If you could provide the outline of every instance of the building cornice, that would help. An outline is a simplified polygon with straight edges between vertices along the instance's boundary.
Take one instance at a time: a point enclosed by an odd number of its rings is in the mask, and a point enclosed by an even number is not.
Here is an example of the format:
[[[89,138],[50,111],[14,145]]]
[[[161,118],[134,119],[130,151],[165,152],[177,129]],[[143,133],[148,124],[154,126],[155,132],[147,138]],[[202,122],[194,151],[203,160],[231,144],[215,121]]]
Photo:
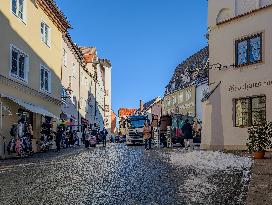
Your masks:
[[[0,74],[0,83],[10,86],[17,89],[22,92],[33,96],[39,97],[46,101],[51,102],[57,105],[62,105],[62,101],[59,99],[53,97],[49,95],[36,90],[27,86],[22,83],[16,81],[6,77]]]
[[[63,33],[67,31],[67,29],[71,28],[71,26],[67,19],[63,13],[58,7],[54,1],[55,0],[36,0],[36,1],[40,7],[58,28]]]
[[[263,10],[268,8],[272,7],[272,4],[268,5],[267,5],[263,7],[249,11],[247,12],[236,16],[225,20],[216,24],[216,25],[220,26],[219,25],[225,24],[238,19],[248,16],[252,14]]]
[[[71,50],[75,56],[78,62],[80,62],[80,64],[82,67],[86,67],[86,62],[83,56],[83,54],[78,46],[73,42],[72,38],[68,32],[64,34],[63,33],[63,38],[66,44],[67,42],[68,46]]]

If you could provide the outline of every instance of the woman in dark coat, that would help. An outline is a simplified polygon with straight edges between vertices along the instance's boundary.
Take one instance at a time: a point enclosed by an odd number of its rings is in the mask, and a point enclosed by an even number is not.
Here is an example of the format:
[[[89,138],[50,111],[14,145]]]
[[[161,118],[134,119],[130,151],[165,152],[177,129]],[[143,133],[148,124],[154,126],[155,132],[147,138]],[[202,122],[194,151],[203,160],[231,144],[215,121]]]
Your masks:
[[[186,118],[185,123],[182,127],[182,132],[184,136],[185,142],[185,147],[187,150],[190,145],[190,149],[194,149],[193,137],[192,128],[191,123],[190,125],[188,118],[187,120]]]
[[[56,135],[56,139],[55,142],[56,140],[57,152],[61,151],[60,150],[62,137],[62,132],[63,134],[61,127],[59,127],[58,126]]]

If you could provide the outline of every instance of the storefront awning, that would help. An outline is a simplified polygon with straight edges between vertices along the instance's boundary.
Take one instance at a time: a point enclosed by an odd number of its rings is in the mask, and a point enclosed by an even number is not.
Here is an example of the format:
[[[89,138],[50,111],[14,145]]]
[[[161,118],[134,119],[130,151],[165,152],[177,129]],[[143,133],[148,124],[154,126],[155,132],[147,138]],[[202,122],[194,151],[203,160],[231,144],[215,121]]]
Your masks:
[[[57,119],[59,118],[53,114],[45,109],[37,105],[27,102],[24,101],[20,99],[10,96],[4,95],[5,94],[0,94],[1,97],[4,97],[9,99],[21,106],[30,111],[34,113],[40,114],[44,116],[51,117]]]

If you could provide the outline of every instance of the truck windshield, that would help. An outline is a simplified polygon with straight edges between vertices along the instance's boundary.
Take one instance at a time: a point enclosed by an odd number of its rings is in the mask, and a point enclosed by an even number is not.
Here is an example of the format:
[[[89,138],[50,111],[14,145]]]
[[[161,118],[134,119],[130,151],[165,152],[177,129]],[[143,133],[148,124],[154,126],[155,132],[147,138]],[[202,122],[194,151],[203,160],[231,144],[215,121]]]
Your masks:
[[[145,120],[131,120],[130,122],[131,128],[140,128],[144,127]]]

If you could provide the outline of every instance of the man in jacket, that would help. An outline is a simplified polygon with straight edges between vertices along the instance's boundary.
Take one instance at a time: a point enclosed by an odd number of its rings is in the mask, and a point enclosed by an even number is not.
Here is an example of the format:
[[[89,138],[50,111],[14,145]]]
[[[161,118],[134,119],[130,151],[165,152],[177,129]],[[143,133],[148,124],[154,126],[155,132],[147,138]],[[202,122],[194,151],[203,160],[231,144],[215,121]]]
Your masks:
[[[191,123],[190,125],[188,118],[187,120],[186,118],[185,123],[182,127],[182,132],[184,136],[185,147],[187,150],[190,145],[190,149],[194,149],[193,136],[192,132],[192,128]]]
[[[145,147],[146,151],[147,149],[151,149],[151,126],[146,122],[145,121],[143,133],[144,135]]]
[[[108,132],[104,127],[103,130],[100,132],[102,136],[100,137],[102,137],[103,147],[106,147],[106,138],[108,134]]]

